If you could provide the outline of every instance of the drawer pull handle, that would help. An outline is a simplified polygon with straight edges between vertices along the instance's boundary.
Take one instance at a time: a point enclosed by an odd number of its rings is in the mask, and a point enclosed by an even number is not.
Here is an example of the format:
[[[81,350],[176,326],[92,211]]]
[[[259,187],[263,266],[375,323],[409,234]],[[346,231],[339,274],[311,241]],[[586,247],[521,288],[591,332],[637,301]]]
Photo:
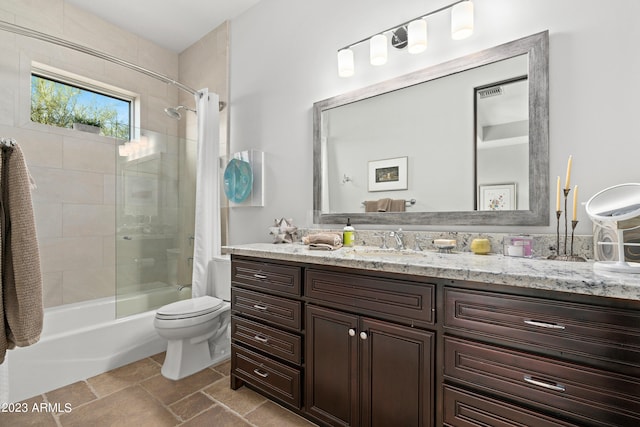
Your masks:
[[[360,337],[362,340],[366,340],[368,338],[368,334],[364,331],[360,333]]]
[[[265,311],[267,311],[268,307],[263,305],[255,304],[254,303],[253,307],[258,310]]]
[[[259,335],[255,335],[257,336],[254,336],[254,339],[262,343],[265,343],[265,345],[268,341],[268,339],[260,336]]]
[[[266,378],[270,375],[266,372],[264,372],[258,369],[254,369],[253,373],[254,372],[257,375],[263,378]]]
[[[524,323],[533,326],[546,328],[553,329],[564,330],[565,326],[558,324],[552,323],[533,320],[525,320]]]
[[[565,390],[565,386],[561,384],[557,383],[551,383],[538,379],[532,377],[528,375],[524,375],[524,381],[533,385],[534,385],[555,391],[564,392]]]
[[[266,275],[255,273],[253,276],[255,279],[264,280],[268,278]]]
[[[357,334],[356,333],[355,329],[351,328],[348,331],[349,336],[353,337]]]

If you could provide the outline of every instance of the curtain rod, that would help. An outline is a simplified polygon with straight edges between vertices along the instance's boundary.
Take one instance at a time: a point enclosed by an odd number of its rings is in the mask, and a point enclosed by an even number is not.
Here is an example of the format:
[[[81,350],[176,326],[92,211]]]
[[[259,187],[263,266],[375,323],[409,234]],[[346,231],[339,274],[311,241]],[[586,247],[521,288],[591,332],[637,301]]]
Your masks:
[[[154,78],[168,84],[171,84],[181,89],[194,95],[199,94],[196,90],[167,76],[148,69],[92,48],[60,38],[21,26],[0,20],[0,29],[16,34],[25,36],[48,42],[67,48],[91,55],[128,68]]]

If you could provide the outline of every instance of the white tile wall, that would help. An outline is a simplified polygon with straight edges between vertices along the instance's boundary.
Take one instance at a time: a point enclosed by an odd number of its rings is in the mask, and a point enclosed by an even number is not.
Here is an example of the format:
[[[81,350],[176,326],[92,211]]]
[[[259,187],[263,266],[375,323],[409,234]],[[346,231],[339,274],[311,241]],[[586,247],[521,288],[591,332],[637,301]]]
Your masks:
[[[99,204],[95,205],[75,204],[64,204],[62,209],[63,221],[63,237],[70,237],[93,236],[99,235],[102,236],[114,236],[115,232],[115,206]]]
[[[108,143],[89,141],[85,138],[71,137],[65,137],[63,145],[63,165],[66,170],[72,170],[94,172],[105,174],[109,174],[115,172],[116,156],[116,147],[112,141],[106,138],[102,138],[108,141]]]

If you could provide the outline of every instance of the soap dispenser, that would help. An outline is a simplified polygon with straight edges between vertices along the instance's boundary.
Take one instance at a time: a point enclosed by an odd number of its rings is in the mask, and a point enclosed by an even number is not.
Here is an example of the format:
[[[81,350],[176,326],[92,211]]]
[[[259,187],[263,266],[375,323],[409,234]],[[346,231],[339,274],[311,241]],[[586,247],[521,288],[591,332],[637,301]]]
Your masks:
[[[343,245],[348,247],[353,246],[354,242],[354,238],[355,230],[353,226],[352,226],[350,222],[350,218],[348,218],[346,226],[343,229]]]

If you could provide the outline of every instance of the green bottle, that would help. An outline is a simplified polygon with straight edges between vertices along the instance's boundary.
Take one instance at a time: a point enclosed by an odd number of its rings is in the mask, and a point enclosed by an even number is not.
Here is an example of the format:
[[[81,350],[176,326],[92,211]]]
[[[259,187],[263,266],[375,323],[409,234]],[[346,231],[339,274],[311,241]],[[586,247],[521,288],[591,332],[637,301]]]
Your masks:
[[[347,224],[343,229],[343,245],[346,246],[353,246],[354,242],[355,229],[352,225],[351,227],[350,218],[348,218],[347,223]]]

